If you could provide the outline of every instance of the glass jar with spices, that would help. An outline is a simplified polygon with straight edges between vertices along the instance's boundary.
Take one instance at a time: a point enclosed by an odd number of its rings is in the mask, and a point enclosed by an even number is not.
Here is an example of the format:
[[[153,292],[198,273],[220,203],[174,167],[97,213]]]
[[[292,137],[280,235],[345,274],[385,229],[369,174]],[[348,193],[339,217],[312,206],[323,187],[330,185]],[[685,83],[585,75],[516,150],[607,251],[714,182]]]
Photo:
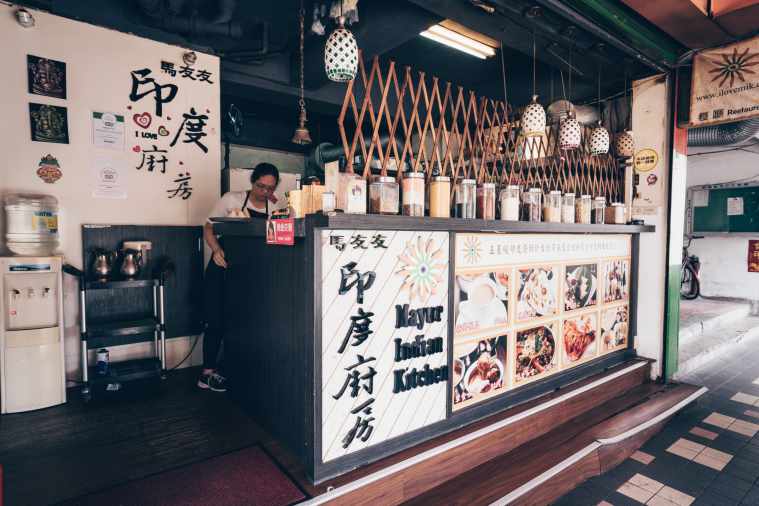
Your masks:
[[[496,187],[495,183],[484,183],[477,187],[476,193],[477,207],[477,218],[488,220],[495,220],[496,204]]]
[[[437,175],[439,176],[433,176],[430,184],[429,197],[429,203],[430,217],[445,218],[450,218],[450,196],[451,186],[450,177]]]
[[[403,177],[402,182],[402,214],[406,216],[423,217],[425,213],[425,177],[423,173],[419,172],[406,172]]]
[[[545,199],[543,210],[544,217],[544,221],[554,223],[561,223],[561,210],[562,196],[561,191],[555,190],[549,192]]]
[[[598,224],[605,224],[605,210],[606,206],[605,197],[596,197],[593,202],[593,223]]]
[[[542,222],[542,190],[539,188],[530,188],[529,191],[524,193],[524,215],[527,222]]]
[[[520,207],[521,187],[518,185],[508,185],[500,192],[500,206],[501,220],[514,221],[519,221],[520,217]]]
[[[456,185],[455,198],[456,217],[461,218],[466,218],[471,219],[475,218],[476,212],[476,181],[473,179],[463,179]]]
[[[624,204],[617,202],[613,202],[610,206],[606,208],[606,223],[611,224],[625,224],[625,209]]]
[[[592,197],[589,195],[581,195],[579,199],[576,200],[576,222],[583,224],[591,224],[592,208]]]
[[[393,177],[383,176],[376,176],[371,183],[369,188],[370,212],[374,214],[380,214],[393,215],[398,214],[399,200],[399,185]]]
[[[564,193],[562,200],[562,217],[561,221],[564,223],[575,223],[575,193]]]

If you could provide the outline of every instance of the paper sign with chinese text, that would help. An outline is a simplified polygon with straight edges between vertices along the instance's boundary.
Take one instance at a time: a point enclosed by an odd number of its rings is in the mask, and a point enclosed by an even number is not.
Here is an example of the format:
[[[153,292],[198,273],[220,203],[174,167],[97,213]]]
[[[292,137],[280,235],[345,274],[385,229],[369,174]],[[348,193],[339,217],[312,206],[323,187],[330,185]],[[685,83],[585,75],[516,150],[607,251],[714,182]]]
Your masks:
[[[748,272],[759,272],[759,240],[748,240]]]
[[[326,462],[388,440],[445,419],[448,376],[448,288],[449,236],[447,232],[380,231],[364,230],[324,230],[320,235],[322,292],[321,367],[321,458]]]
[[[284,219],[269,219],[266,223],[266,240],[267,244],[276,245],[294,245],[294,218],[286,218]]]

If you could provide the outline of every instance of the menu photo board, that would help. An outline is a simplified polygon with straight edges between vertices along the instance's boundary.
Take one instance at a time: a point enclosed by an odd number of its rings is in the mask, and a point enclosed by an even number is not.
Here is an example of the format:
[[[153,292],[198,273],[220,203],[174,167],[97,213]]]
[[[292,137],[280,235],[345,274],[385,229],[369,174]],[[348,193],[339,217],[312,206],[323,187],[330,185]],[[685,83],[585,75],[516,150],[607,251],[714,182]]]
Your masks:
[[[631,241],[629,235],[455,234],[455,261],[453,367],[452,401],[454,412],[513,389],[628,346],[628,311],[630,292]]]
[[[447,385],[449,376],[448,345],[449,233],[445,232],[346,230],[323,230],[320,235],[321,271],[321,456],[324,463],[446,419]]]

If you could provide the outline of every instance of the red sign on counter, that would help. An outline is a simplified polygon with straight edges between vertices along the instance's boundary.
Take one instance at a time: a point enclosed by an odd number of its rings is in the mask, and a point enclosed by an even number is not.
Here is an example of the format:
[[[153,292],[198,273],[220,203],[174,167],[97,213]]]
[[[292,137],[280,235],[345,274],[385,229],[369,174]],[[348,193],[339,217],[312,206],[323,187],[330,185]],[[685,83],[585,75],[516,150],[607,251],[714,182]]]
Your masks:
[[[276,245],[286,245],[290,246],[294,245],[294,218],[286,218],[284,219],[271,219],[267,220],[266,229],[266,243]]]
[[[748,272],[759,272],[759,240],[748,240]]]

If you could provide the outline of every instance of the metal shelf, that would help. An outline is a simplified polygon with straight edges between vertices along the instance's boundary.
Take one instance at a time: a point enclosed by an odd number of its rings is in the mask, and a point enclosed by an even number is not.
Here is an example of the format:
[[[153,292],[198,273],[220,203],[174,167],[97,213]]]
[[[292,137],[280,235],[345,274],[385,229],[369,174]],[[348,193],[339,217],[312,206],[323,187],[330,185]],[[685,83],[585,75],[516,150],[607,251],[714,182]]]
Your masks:
[[[144,358],[110,363],[108,373],[104,375],[99,374],[96,367],[89,367],[89,381],[93,386],[101,384],[119,383],[161,376],[161,361],[157,358]]]
[[[88,290],[113,289],[123,289],[158,286],[159,282],[159,279],[93,279],[95,278],[85,281],[85,288]]]
[[[160,322],[154,317],[112,321],[88,321],[87,333],[88,337],[137,335],[136,334],[152,333],[160,329]]]

